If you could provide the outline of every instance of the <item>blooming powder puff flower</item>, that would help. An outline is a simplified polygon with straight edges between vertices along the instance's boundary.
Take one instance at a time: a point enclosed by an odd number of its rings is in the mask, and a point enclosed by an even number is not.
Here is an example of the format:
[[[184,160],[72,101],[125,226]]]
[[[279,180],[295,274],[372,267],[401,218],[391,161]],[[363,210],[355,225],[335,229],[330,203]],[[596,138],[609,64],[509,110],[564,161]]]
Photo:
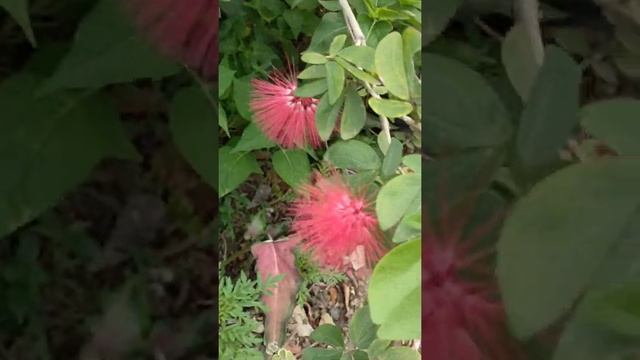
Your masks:
[[[315,124],[315,116],[318,100],[314,98],[298,97],[294,93],[297,88],[296,75],[291,66],[287,74],[280,71],[275,71],[268,81],[254,79],[252,83],[253,89],[250,107],[255,116],[255,121],[268,138],[285,148],[302,148],[308,145],[316,149],[322,143]]]
[[[447,211],[441,222],[440,233],[435,232],[432,227],[423,227],[427,231],[423,235],[423,305],[423,353],[427,359],[438,360],[506,360],[521,359],[507,331],[505,313],[501,302],[498,297],[497,287],[493,277],[491,264],[488,260],[493,251],[489,249],[477,250],[477,241],[487,235],[494,227],[499,217],[487,222],[468,232],[468,236],[464,236],[463,223],[467,216],[458,214],[452,215]]]
[[[315,183],[302,186],[300,190],[300,197],[293,207],[294,220],[292,227],[295,235],[303,239],[303,245],[314,253],[322,265],[333,268],[341,268],[345,263],[345,259],[361,247],[364,251],[365,263],[370,266],[385,253],[381,241],[382,237],[377,220],[367,209],[368,205],[363,197],[355,195],[342,180],[338,174],[334,174],[329,177],[324,177],[316,172],[315,177]]]
[[[147,36],[165,53],[182,61],[188,66],[201,74],[205,79],[213,81],[217,80],[218,54],[217,44],[218,38],[218,0],[125,0],[126,5],[134,14],[138,25]]]

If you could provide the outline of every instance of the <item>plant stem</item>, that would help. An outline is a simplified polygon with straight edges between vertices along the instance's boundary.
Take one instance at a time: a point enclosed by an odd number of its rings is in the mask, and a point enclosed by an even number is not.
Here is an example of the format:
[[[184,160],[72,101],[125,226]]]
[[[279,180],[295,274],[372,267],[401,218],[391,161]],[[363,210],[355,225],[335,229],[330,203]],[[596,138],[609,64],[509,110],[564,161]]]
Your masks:
[[[522,23],[529,38],[529,42],[537,65],[542,66],[544,59],[544,47],[542,39],[539,21],[539,4],[538,0],[518,0],[515,4],[516,18]]]
[[[366,46],[366,38],[359,24],[356,19],[354,14],[347,0],[338,0],[341,7],[349,33],[353,41],[356,46]],[[379,115],[381,126],[386,142],[390,145],[391,139],[389,121],[387,117],[383,115]],[[371,85],[365,81],[363,82],[370,96],[378,99],[382,98],[371,88]]]
[[[360,27],[352,10],[349,5],[348,0],[339,0],[339,3],[342,9],[346,24],[350,34],[356,46],[362,46],[366,45],[366,38]]]

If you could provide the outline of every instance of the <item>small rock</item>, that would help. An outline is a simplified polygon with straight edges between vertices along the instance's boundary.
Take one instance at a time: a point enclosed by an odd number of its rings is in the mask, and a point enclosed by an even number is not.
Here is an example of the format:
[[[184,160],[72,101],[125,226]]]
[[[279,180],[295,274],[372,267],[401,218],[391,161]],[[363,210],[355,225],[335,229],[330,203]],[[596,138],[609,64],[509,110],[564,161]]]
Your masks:
[[[294,320],[293,330],[298,336],[302,337],[306,337],[310,336],[310,335],[313,330],[313,328],[309,325],[309,321],[307,316],[303,309],[298,305],[296,305],[293,311],[292,316],[293,322]]]
[[[320,319],[319,324],[320,325],[328,324],[333,325],[335,325],[335,323],[332,317],[332,316],[325,312],[323,312]]]

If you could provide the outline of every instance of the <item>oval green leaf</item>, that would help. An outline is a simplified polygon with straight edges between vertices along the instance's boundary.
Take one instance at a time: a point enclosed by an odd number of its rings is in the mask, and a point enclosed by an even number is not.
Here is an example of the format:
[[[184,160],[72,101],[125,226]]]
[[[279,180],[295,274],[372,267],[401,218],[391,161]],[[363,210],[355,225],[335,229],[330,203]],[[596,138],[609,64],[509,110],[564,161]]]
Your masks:
[[[408,83],[406,77],[406,73],[404,70],[403,47],[403,42],[401,34],[397,32],[391,32],[380,41],[375,51],[375,67],[382,81],[390,93],[401,99],[405,100],[409,100],[409,94]]]
[[[344,96],[341,96],[335,104],[331,105],[329,101],[329,97],[326,92],[321,98],[316,111],[315,118],[316,125],[321,139],[325,141],[329,139],[333,131],[344,101]]]
[[[401,163],[402,159],[402,153],[403,147],[401,142],[393,137],[384,158],[381,170],[382,176],[386,178],[393,176]]]
[[[392,118],[400,117],[409,114],[413,110],[413,106],[409,103],[404,101],[383,99],[379,99],[371,97],[368,102],[371,107],[377,114]]]
[[[302,62],[303,60],[305,63],[314,64],[325,64],[327,61],[326,56],[323,55],[319,53],[313,52],[306,52],[301,55]]]
[[[345,34],[342,34],[335,36],[331,43],[330,47],[329,52],[331,56],[335,56],[344,46],[347,37]]]
[[[215,121],[215,114],[212,104],[201,87],[194,86],[180,91],[175,96],[171,104],[169,115],[169,128],[174,141],[181,152],[194,169],[210,186],[215,187],[217,180],[215,161],[215,150],[217,146],[217,129]]]
[[[322,65],[311,65],[307,67],[298,75],[298,79],[315,79],[322,78],[326,77],[326,70],[324,66]]]
[[[505,224],[498,245],[497,273],[501,291],[513,330],[518,337],[527,338],[550,325],[571,308],[574,302],[586,288],[611,247],[619,238],[640,203],[640,160],[619,158],[610,160],[574,165],[552,175],[536,185],[517,205]]]
[[[421,335],[421,240],[413,240],[396,247],[383,257],[376,266],[372,274],[368,291],[368,297],[372,321],[380,326],[377,334],[380,339],[393,340],[404,340],[419,339]]]
[[[601,101],[585,106],[580,112],[582,125],[590,134],[603,141],[621,155],[640,155],[640,101],[635,99],[625,98]]]
[[[334,61],[330,61],[325,64],[327,76],[327,80],[326,78],[330,104],[334,105],[342,93],[345,83],[345,76],[344,69]]]
[[[364,126],[366,118],[366,109],[363,101],[353,86],[349,86],[345,92],[345,101],[344,110],[342,114],[340,126],[340,135],[343,140],[347,140],[353,138],[358,135]]]
[[[350,46],[343,49],[338,53],[338,56],[348,61],[358,67],[370,72],[375,73],[375,49],[367,46],[357,46],[353,45],[355,46]]]
[[[377,170],[380,166],[380,159],[374,149],[370,146],[358,140],[351,140],[347,141],[338,141],[331,146],[330,146],[325,155],[327,161],[329,161],[335,166],[339,168],[358,170]]]
[[[421,198],[421,174],[412,173],[399,176],[394,178],[383,186],[378,194],[376,202],[376,211],[380,226],[383,230],[387,230],[399,222],[402,217],[407,213],[415,211],[420,206]]]
[[[218,150],[219,185],[218,189],[220,198],[234,190],[248,178],[253,173],[261,173],[261,170],[257,161],[252,153],[242,152],[232,153],[231,148],[226,145]]]
[[[288,184],[293,188],[297,187],[300,184],[308,181],[311,170],[310,163],[307,154],[301,150],[279,150],[272,156],[272,161],[274,169],[279,176]]]

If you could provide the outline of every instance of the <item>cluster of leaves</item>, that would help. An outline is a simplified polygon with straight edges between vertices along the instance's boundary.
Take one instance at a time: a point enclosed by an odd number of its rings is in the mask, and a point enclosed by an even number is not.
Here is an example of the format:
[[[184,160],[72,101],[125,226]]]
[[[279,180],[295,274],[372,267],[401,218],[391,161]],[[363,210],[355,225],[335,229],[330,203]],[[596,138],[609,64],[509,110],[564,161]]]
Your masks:
[[[375,322],[382,324],[380,336],[388,341],[420,338],[420,231],[421,155],[415,154],[421,147],[421,115],[420,58],[415,56],[421,48],[421,1],[381,1],[357,0],[348,2],[358,24],[346,24],[340,1],[274,1],[249,1],[244,5],[222,2],[220,79],[219,88],[219,123],[221,132],[219,197],[229,196],[252,175],[271,169],[292,188],[309,181],[312,168],[338,168],[354,188],[367,188],[376,201],[376,213],[381,227],[399,246],[381,261],[372,278],[372,288],[375,296],[369,298]],[[272,67],[282,68],[285,55],[295,63],[299,58],[307,65],[298,75],[299,84],[295,95],[302,97],[313,97],[319,100],[316,116],[316,125],[322,140],[327,142],[327,149],[283,150],[266,138],[253,121],[249,107],[250,79],[265,77]],[[298,301],[305,301],[309,284],[317,281],[338,281],[338,277],[321,273],[300,262],[298,258],[303,283],[298,294]],[[349,27],[359,26],[365,37],[364,42],[350,37]],[[394,296],[380,296],[377,290],[391,285]],[[269,166],[262,166],[257,159],[258,152],[261,158],[270,158]],[[304,356],[314,359],[312,351]],[[402,321],[393,320],[402,314]],[[405,320],[407,325],[398,325]]]
[[[497,277],[512,333],[524,342],[533,339],[556,324],[563,330],[554,349],[530,348],[543,358],[563,359],[586,359],[623,358],[637,353],[640,313],[637,279],[640,256],[637,245],[640,167],[637,139],[640,135],[640,101],[624,96],[594,101],[580,88],[590,70],[598,83],[611,83],[611,77],[600,76],[606,73],[624,82],[637,85],[637,80],[620,61],[619,52],[608,60],[590,60],[603,49],[575,46],[588,38],[588,28],[552,29],[550,41],[556,42],[545,46],[543,63],[536,63],[535,48],[527,29],[516,22],[503,39],[476,35],[486,46],[459,46],[454,37],[454,28],[440,35],[457,11],[456,23],[466,23],[467,30],[478,27],[470,22],[468,14],[478,10],[460,2],[429,1],[434,11],[427,15],[437,27],[432,31],[422,64],[427,68],[425,95],[433,105],[425,110],[424,125],[431,130],[426,134],[429,150],[436,154],[471,152],[478,147],[490,148],[503,154],[501,166],[492,171],[492,176],[508,199],[516,199],[513,212],[508,216],[497,245]],[[626,16],[625,31],[617,33],[618,40],[628,45],[629,28],[638,30],[640,21],[630,22],[637,11],[629,14],[619,11],[609,20]],[[573,145],[571,160],[561,156],[569,140],[585,133],[587,138]],[[605,4],[603,10],[610,13],[612,4]],[[575,60],[584,59],[583,68]],[[499,10],[485,9],[488,14]],[[546,12],[555,16],[562,12]]]
[[[153,139],[176,146],[204,181],[212,187],[217,185],[216,167],[206,155],[216,150],[213,91],[179,65],[156,52],[136,30],[121,0],[76,0],[60,1],[0,1],[0,7],[14,17],[33,48],[23,40],[9,50],[13,19],[2,14],[2,67],[0,77],[0,168],[4,169],[0,183],[0,241],[1,245],[0,316],[3,335],[0,358],[48,358],[61,354],[74,357],[84,342],[88,341],[82,356],[126,357],[134,347],[146,354],[156,350],[170,357],[189,356],[189,351],[207,354],[211,346],[202,346],[202,336],[190,336],[213,324],[212,311],[201,310],[195,315],[174,314],[179,320],[157,315],[144,306],[131,308],[128,303],[106,311],[103,317],[83,323],[77,319],[88,317],[101,310],[97,304],[102,293],[112,293],[113,284],[150,271],[149,262],[163,262],[140,243],[127,243],[124,252],[129,255],[138,250],[145,255],[135,274],[122,274],[131,270],[124,266],[106,271],[111,280],[99,289],[93,287],[97,273],[86,270],[107,257],[110,228],[75,217],[71,207],[85,210],[93,204],[89,201],[74,201],[68,196],[86,190],[110,205],[107,223],[120,214],[119,198],[103,188],[97,189],[87,182],[100,170],[103,175],[106,158],[136,174],[144,173],[145,188],[127,188],[123,193],[165,191],[167,183],[159,183],[153,171],[173,171],[156,154],[150,155],[147,146],[140,146],[138,135],[150,127],[162,134]],[[203,227],[194,217],[193,204],[186,204],[189,225],[176,218],[170,219],[177,232],[199,230]],[[187,201],[172,187],[167,193],[170,211],[174,210],[172,201]],[[57,306],[61,316],[46,317],[47,306]],[[151,281],[147,286],[164,294],[165,288]],[[180,328],[167,339],[165,326]],[[60,223],[51,224],[51,215],[63,215]],[[165,203],[158,201],[151,210],[164,210]],[[146,229],[148,237],[155,237],[155,228]],[[3,65],[6,58],[11,59],[9,70]],[[30,347],[19,344],[26,340],[35,345]],[[132,113],[141,121],[131,124]],[[166,340],[158,347],[158,339],[164,336]],[[92,338],[89,324],[96,328]],[[109,346],[121,353],[109,353]],[[143,292],[147,300],[156,298]],[[137,177],[128,172],[125,177]]]
[[[258,349],[262,339],[258,331],[260,324],[254,317],[256,311],[266,312],[267,310],[260,299],[264,294],[268,294],[270,289],[277,283],[278,279],[269,277],[264,283],[260,280],[251,280],[242,272],[236,281],[220,273],[218,293],[219,312],[218,316],[219,342],[219,358],[224,359],[232,359],[236,358],[247,359],[263,359],[262,353]]]
[[[377,335],[378,326],[371,321],[368,305],[355,312],[356,313],[349,323],[348,336],[346,340],[341,329],[334,325],[324,324],[315,329],[310,336],[315,342],[328,346],[328,348],[313,347],[304,350],[302,360],[322,359],[333,360],[389,360],[393,359],[400,360],[412,360],[421,358],[419,353],[415,350],[407,347],[391,346],[391,341],[379,339]]]
[[[300,287],[296,296],[296,302],[301,305],[307,302],[310,296],[310,287],[314,284],[322,283],[328,286],[333,286],[345,280],[346,276],[340,272],[322,269],[314,260],[310,252],[297,249],[295,251],[295,266],[299,273],[301,280]]]
[[[102,0],[97,3],[81,22],[76,32],[76,41],[66,53],[54,45],[46,46],[36,52],[24,70],[0,82],[0,102],[4,112],[0,125],[1,132],[0,164],[10,176],[3,177],[0,195],[0,236],[6,235],[27,223],[55,204],[61,196],[79,184],[103,158],[112,158],[139,161],[140,156],[129,139],[114,103],[108,96],[105,87],[141,79],[159,79],[178,74],[182,68],[158,54],[138,36],[128,17],[121,10],[123,5],[114,0]],[[213,116],[209,90],[198,85],[179,90],[173,100],[170,112],[170,126],[175,142],[199,173],[214,186],[214,168],[201,156],[215,146]]]

